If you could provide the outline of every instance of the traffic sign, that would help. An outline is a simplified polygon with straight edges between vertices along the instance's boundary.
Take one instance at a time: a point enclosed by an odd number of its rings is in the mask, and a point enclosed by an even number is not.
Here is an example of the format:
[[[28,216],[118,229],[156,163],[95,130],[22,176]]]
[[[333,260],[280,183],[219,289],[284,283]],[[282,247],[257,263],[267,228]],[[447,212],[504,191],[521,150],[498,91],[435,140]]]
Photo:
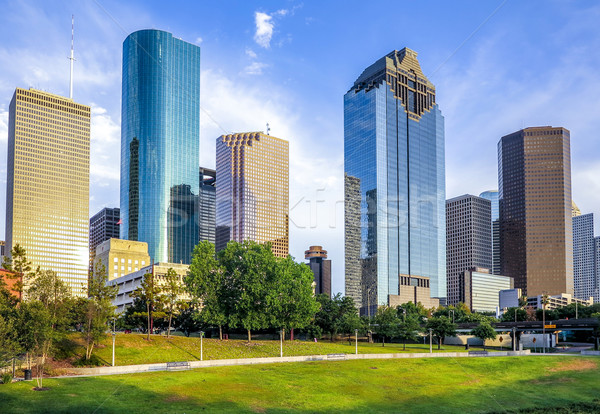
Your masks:
[[[552,329],[556,328],[556,325],[554,324],[550,325],[544,325],[544,328],[547,329]]]

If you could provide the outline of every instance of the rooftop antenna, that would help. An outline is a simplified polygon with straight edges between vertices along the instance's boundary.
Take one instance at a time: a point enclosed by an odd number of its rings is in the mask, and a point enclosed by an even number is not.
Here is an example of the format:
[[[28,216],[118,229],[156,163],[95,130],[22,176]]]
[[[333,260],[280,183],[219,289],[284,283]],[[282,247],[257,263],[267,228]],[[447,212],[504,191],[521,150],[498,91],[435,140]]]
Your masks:
[[[74,15],[72,15],[72,32],[71,47],[69,61],[70,59],[70,79],[69,94],[69,98],[72,99],[73,97],[73,63],[75,59],[74,58],[74,46],[73,48],[74,40]]]
[[[267,121],[266,128],[266,135],[270,135],[270,127],[268,122]]]

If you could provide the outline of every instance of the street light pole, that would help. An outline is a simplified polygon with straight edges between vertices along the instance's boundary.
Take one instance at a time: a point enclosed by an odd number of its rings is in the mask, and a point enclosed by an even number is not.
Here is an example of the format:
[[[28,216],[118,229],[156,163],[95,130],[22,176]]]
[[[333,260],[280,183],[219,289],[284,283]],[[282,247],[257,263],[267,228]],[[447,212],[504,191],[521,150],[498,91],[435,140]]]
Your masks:
[[[450,312],[452,312],[452,323],[454,323],[455,317],[454,319],[455,312],[454,314],[454,309],[451,309]]]
[[[283,329],[281,329],[280,334],[280,357],[283,357]]]
[[[432,353],[432,328],[429,328],[430,336],[430,353]]]
[[[355,329],[355,354],[358,354],[357,340],[358,336],[358,329]]]
[[[578,302],[575,302],[576,306],[576,314],[575,319],[578,319]]]
[[[517,312],[518,308],[515,308],[515,324],[517,321]]]
[[[114,368],[115,364],[115,347],[116,331],[115,333],[116,328],[116,324],[115,319],[113,319],[113,323],[112,342],[112,365]]]
[[[200,360],[203,361],[203,343],[204,331],[200,331],[201,345],[201,349]]]

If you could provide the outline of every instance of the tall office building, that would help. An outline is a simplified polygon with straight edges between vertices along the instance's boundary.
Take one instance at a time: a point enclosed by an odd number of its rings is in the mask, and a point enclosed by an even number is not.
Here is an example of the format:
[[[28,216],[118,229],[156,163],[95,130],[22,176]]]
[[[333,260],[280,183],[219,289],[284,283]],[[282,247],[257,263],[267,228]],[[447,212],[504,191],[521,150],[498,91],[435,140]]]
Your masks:
[[[596,241],[594,237],[594,218],[592,213],[573,217],[573,257],[574,279],[574,297],[578,299],[587,300],[591,297],[598,298],[598,274],[596,268]]]
[[[576,217],[581,215],[581,212],[579,208],[573,200],[572,205],[572,217]]]
[[[76,103],[71,99],[32,89],[28,90],[17,88],[10,103],[7,168],[6,224],[6,248],[8,253],[17,242],[26,249],[27,256],[34,266],[46,270],[54,270],[76,295],[83,295],[87,288],[89,261],[89,180],[90,156],[90,107]]]
[[[198,203],[198,215],[199,237],[199,241],[208,241],[214,244],[215,242],[216,214],[216,171],[208,168],[200,167],[199,175],[200,187]]]
[[[171,33],[158,30],[140,30],[129,35],[123,43],[121,158],[121,238],[148,243],[149,254],[153,262],[190,263],[192,250],[198,241],[199,232],[196,215],[199,189],[200,67],[200,47],[173,37]]]
[[[600,237],[594,237],[595,247],[595,266],[596,284],[593,297],[594,299],[594,303],[600,303]]]
[[[390,304],[390,295],[399,295],[400,277],[428,277],[431,296],[446,298],[445,166],[444,153],[444,119],[435,101],[435,87],[423,74],[415,51],[405,48],[386,55],[364,70],[344,97],[344,123],[345,193],[345,235],[346,295],[353,297],[363,313],[367,313],[365,308]]]
[[[89,239],[90,265],[89,269],[90,273],[93,272],[95,264],[96,247],[103,242],[112,238],[119,238],[119,225],[120,215],[119,208],[104,208],[94,215],[89,222]]]
[[[327,251],[323,250],[321,246],[310,246],[309,250],[305,250],[305,258],[309,261],[308,266],[313,270],[315,286],[315,294],[325,294],[331,297],[331,260],[327,260]]]
[[[516,288],[522,288],[523,294],[531,297],[544,294],[555,295],[564,293],[573,295],[573,246],[570,150],[570,131],[560,127],[531,127],[502,137],[498,144],[501,269],[502,274],[514,278]]]
[[[222,250],[230,240],[238,241],[251,240],[261,243],[270,242],[274,255],[286,258],[289,253],[289,142],[260,132],[225,134],[217,139],[216,148],[216,172],[219,182],[216,188],[216,250]]]
[[[492,267],[492,255],[491,204],[490,200],[472,195],[464,195],[446,200],[446,225],[447,237],[446,241],[447,251],[446,257],[447,263],[447,304],[454,305],[460,302],[464,302],[465,294],[462,288],[461,276],[466,271],[472,268],[484,268],[488,270]]]
[[[490,200],[491,204],[491,217],[492,223],[491,227],[492,231],[492,265],[491,270],[493,274],[500,274],[500,228],[499,215],[498,190],[488,190],[480,194],[479,197]]]

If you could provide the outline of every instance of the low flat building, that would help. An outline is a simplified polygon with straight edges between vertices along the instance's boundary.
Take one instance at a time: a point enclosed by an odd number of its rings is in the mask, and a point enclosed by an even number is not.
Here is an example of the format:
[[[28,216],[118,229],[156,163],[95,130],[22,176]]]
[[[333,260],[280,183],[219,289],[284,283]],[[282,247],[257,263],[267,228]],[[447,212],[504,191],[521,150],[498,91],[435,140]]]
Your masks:
[[[573,303],[577,303],[584,306],[590,306],[594,304],[593,296],[587,300],[579,299],[570,294],[563,293],[558,295],[552,295],[548,296],[548,302],[545,308],[547,310],[555,309],[566,306]],[[539,295],[532,297],[528,297],[528,305],[534,309],[543,309],[543,295]]]
[[[160,285],[165,283],[165,277],[168,270],[172,268],[177,274],[182,285],[184,284],[184,279],[187,274],[190,266],[186,264],[168,263],[161,262],[150,265],[140,269],[134,272],[115,279],[109,280],[107,284],[113,286],[117,285],[119,289],[116,297],[113,301],[113,305],[116,306],[116,312],[120,313],[126,310],[129,306],[133,305],[134,300],[131,296],[132,292],[141,286],[145,274],[152,274],[155,278],[156,283]],[[179,298],[183,300],[192,300],[188,293],[184,293]]]
[[[460,276],[460,297],[459,301],[462,302],[474,312],[497,312],[500,307],[499,298],[500,291],[514,288],[514,279],[506,276],[491,274],[490,269],[480,268],[474,267],[463,272]]]
[[[410,302],[415,304],[420,303],[426,308],[435,308],[439,307],[439,299],[430,297],[430,282],[429,278],[420,276],[415,276],[399,275],[399,295],[388,295],[388,302],[390,307],[395,307]]]
[[[111,238],[98,245],[96,249],[96,263],[99,259],[105,267],[109,281],[132,273],[151,264],[150,256],[148,254],[148,244],[143,242]]]

